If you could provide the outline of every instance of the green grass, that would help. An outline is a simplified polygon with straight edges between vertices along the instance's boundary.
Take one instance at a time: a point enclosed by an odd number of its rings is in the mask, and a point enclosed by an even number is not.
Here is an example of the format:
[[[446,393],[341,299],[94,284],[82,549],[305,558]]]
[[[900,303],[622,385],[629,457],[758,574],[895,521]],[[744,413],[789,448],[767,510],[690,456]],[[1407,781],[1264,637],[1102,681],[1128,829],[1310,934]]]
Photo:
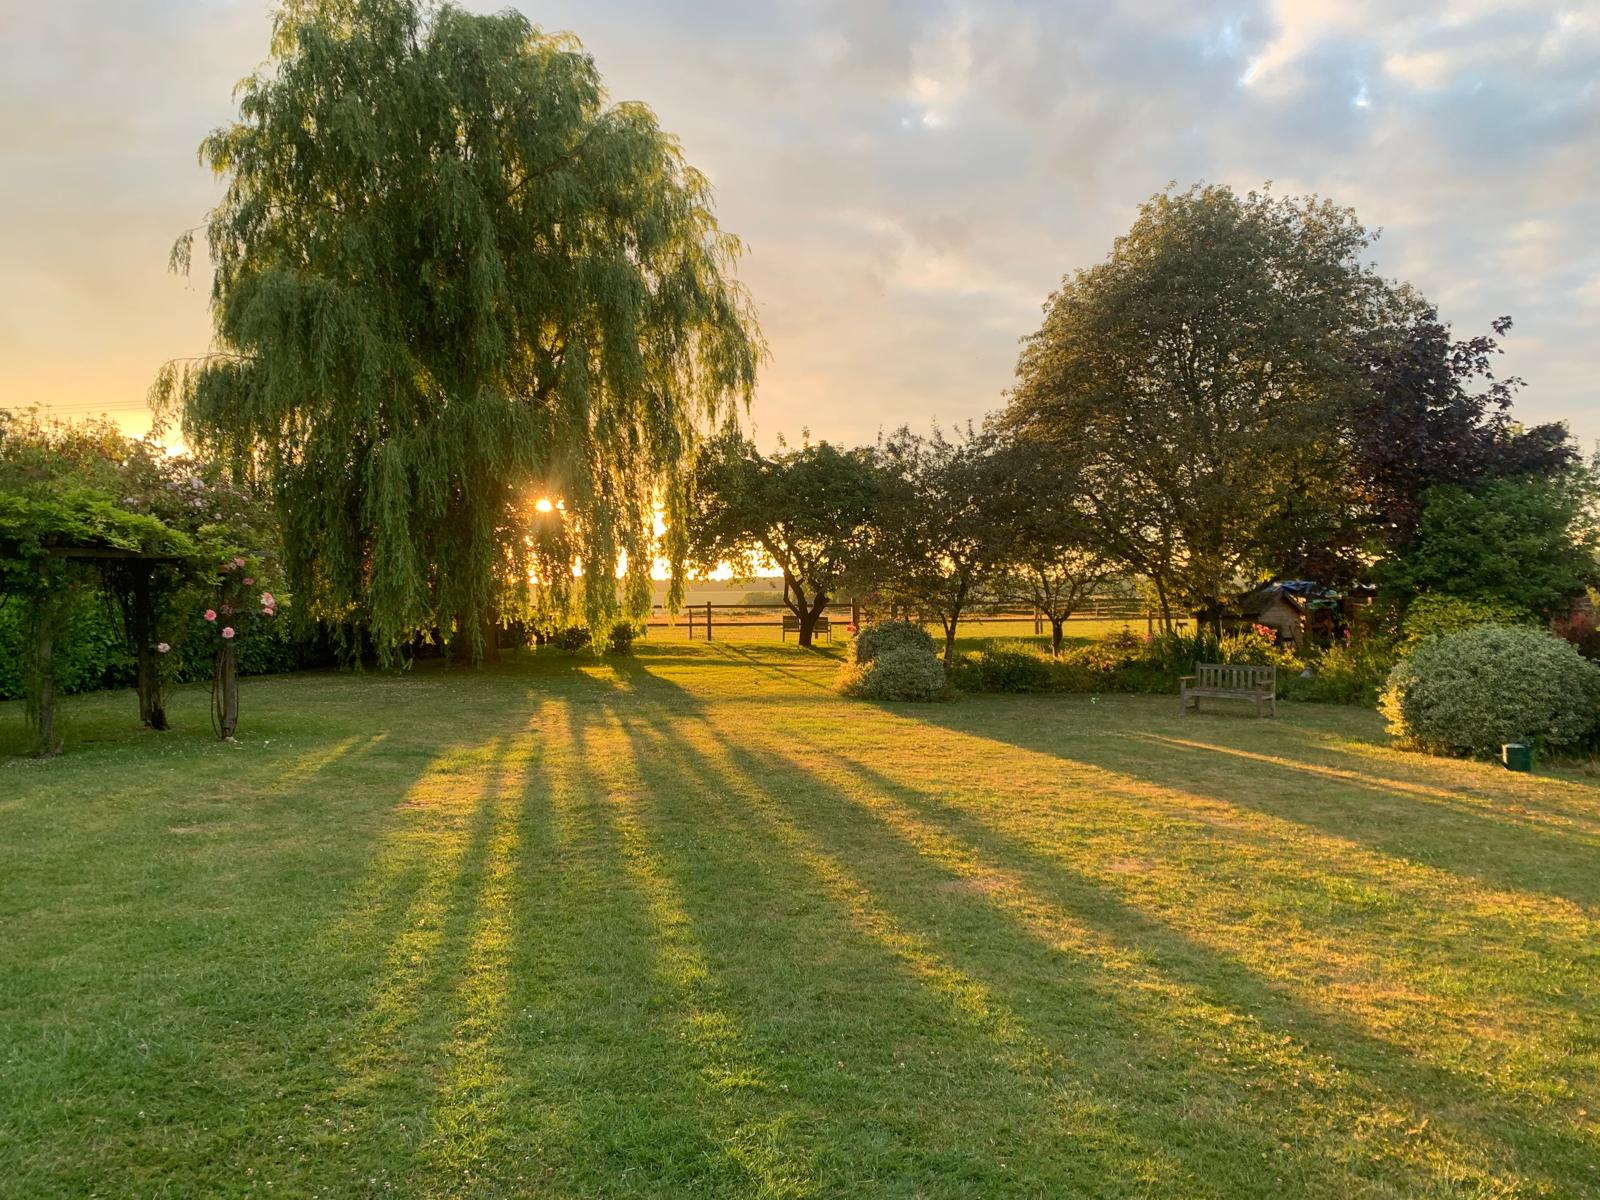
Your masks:
[[[935,706],[875,706],[832,696],[833,657],[773,645],[653,643],[632,660],[573,660],[549,652],[486,672],[298,676],[244,681],[240,745],[209,741],[202,690],[181,692],[167,736],[130,730],[130,695],[71,700],[65,758],[0,765],[0,1196],[1585,1197],[1600,1192],[1600,787],[1581,774],[1527,776],[1389,751],[1370,712],[1290,704],[1276,722],[1223,713],[1186,717],[1166,698],[974,697]],[[0,751],[21,747],[21,712],[0,705]]]

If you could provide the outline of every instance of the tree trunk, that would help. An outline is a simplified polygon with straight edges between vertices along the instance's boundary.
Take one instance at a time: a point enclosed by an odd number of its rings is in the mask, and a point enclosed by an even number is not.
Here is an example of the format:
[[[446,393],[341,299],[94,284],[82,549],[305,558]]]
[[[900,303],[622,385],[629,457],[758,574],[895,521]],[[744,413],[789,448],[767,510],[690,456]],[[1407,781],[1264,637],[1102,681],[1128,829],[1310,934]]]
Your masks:
[[[795,611],[799,621],[798,645],[809,649],[813,644],[813,638],[815,627],[829,601],[829,596],[825,594],[818,594],[813,603],[807,606],[797,586],[795,593],[798,604]]]
[[[943,661],[947,672],[953,661],[957,624],[958,617],[953,616],[949,621],[942,621],[946,633]]]
[[[231,640],[225,640],[217,653],[214,678],[215,705],[220,738],[224,740],[232,739],[237,725],[238,713],[238,683],[236,650]]]
[[[493,665],[499,663],[498,628],[493,605],[486,605],[480,616],[481,646],[481,660],[484,665]]]
[[[1052,637],[1052,656],[1059,658],[1062,652],[1065,618],[1056,616],[1052,614],[1050,618]]]
[[[1158,576],[1152,576],[1152,581],[1156,589],[1164,634],[1171,634],[1173,630],[1171,611],[1164,584]]]

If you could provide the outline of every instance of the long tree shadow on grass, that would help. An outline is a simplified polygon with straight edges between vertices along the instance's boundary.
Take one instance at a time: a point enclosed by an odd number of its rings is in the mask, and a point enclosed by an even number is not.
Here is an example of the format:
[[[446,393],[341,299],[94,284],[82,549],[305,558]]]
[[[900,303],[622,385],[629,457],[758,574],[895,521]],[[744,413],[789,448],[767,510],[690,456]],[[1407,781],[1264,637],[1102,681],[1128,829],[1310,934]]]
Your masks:
[[[1246,969],[1148,918],[1082,878],[1057,899],[1079,922],[1153,965],[1162,978],[1201,1006],[1248,1024],[1264,1012],[1266,1033],[1293,1040],[1315,1064],[1354,1080],[1356,1108],[1331,1116],[1315,1106],[1278,1126],[1260,1110],[1264,1098],[1249,1085],[1227,1086],[1232,1075],[1203,1040],[1218,1033],[1203,1022],[1173,1040],[1172,1027],[1183,1024],[1184,1010],[1128,1012],[1143,990],[1041,942],[995,903],[961,903],[962,923],[953,924],[949,906],[926,901],[965,881],[906,845],[898,831],[868,833],[857,801],[774,753],[758,753],[746,748],[761,735],[742,729],[737,740],[700,714],[701,733],[727,765],[718,768],[704,749],[695,750],[705,789],[728,788],[731,769],[735,793],[768,799],[751,809],[768,812],[801,795],[815,825],[800,835],[848,868],[879,906],[902,911],[896,922],[921,932],[939,954],[975,978],[993,977],[996,996],[1015,989],[1010,1008],[1033,1015],[1060,1011],[1081,1014],[1085,996],[1101,996],[1105,1010],[1088,1022],[1068,1021],[1052,1029],[1054,1045],[1068,1058],[1098,1057],[1110,1078],[1132,1073],[1135,1080],[1121,1096],[1168,1148],[1193,1150],[1180,1161],[1191,1179],[1215,1178],[1266,1151],[1292,1163],[1304,1186],[1325,1191],[1350,1176],[1329,1166],[1344,1159],[1344,1169],[1397,1187],[1397,1194],[1444,1193],[1449,1172],[1473,1172],[1471,1143],[1494,1138],[1484,1171],[1508,1170],[1535,1180],[1551,1169],[1587,1184],[1586,1165],[1594,1147],[1455,1073],[1430,1069],[1361,1029],[1276,990]],[[1401,1148],[1362,1163],[1363,1140],[1374,1137],[1384,1112],[1436,1114],[1433,1138],[1457,1139],[1460,1153],[1441,1173]],[[959,831],[970,844],[987,837],[998,861],[1020,856],[1030,871],[1059,871],[1059,864],[1030,861],[1026,848],[993,842],[994,832],[975,826]],[[1452,1121],[1439,1098],[1464,1094],[1483,1109],[1482,1119]],[[683,732],[676,720],[656,730],[652,756],[669,757]],[[1200,1113],[1223,1111],[1208,1139],[1199,1131],[1184,1088],[1198,1088]],[[1183,1062],[1175,1092],[1172,1077],[1127,1070],[1130,1063]],[[1119,1026],[1124,1035],[1084,1045],[1084,1030]],[[679,717],[694,710],[690,698],[677,693],[669,705]],[[657,682],[637,684],[641,691],[680,690]],[[1266,1103],[1291,1104],[1287,1085]],[[1152,1061],[1133,1049],[1158,1046]],[[1532,1117],[1536,1128],[1512,1137]]]
[[[1040,846],[1002,829],[960,804],[897,781],[857,761],[841,759],[838,768],[856,778],[867,795],[880,797],[942,836],[948,836],[992,862],[1014,864],[1033,887],[1120,944],[1133,947],[1165,976],[1194,983],[1215,1005],[1230,1005],[1355,1069],[1358,1077],[1377,1085],[1367,1099],[1380,1104],[1383,1092],[1405,1097],[1415,1111],[1475,1141],[1463,1117],[1463,1102],[1477,1113],[1471,1125],[1490,1130],[1510,1152],[1495,1166],[1538,1176],[1559,1168],[1567,1173],[1563,1187],[1582,1182],[1592,1188],[1595,1143],[1561,1127],[1567,1118],[1548,1104],[1551,1095],[1531,1094],[1516,1083],[1503,1090],[1487,1085],[1484,1071],[1470,1064],[1448,1065],[1428,1061],[1389,1039],[1376,1037],[1332,1004],[1267,977],[1146,912]],[[1588,996],[1570,996],[1549,1002],[1587,1026],[1598,1016]],[[1558,1056],[1549,1067],[1563,1069]]]
[[[1366,845],[1377,851],[1477,879],[1496,887],[1552,895],[1589,908],[1600,906],[1600,849],[1585,828],[1563,829],[1467,800],[1439,787],[1435,796],[1416,778],[1398,780],[1405,788],[1387,787],[1375,779],[1371,760],[1319,744],[1300,726],[1287,722],[1272,726],[1246,718],[1178,718],[1141,704],[1133,717],[1149,726],[1132,732],[1112,725],[1118,705],[1090,706],[1076,700],[1024,697],[963,702],[954,706],[927,706],[917,717],[961,737],[984,739],[1151,783],[1160,788],[1202,795]],[[1513,798],[1538,785],[1514,780],[1505,785]],[[1595,789],[1595,804],[1585,823],[1600,813],[1600,789]],[[1556,785],[1566,792],[1578,786],[1563,780]],[[1313,780],[1330,784],[1308,790]],[[1484,781],[1478,791],[1497,786]]]

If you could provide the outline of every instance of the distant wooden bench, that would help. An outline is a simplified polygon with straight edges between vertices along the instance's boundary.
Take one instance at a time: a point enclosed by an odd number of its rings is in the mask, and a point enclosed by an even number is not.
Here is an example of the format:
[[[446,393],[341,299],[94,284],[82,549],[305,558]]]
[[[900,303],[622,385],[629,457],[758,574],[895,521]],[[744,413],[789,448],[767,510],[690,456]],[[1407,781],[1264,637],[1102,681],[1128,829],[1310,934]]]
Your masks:
[[[782,619],[782,640],[787,640],[787,636],[791,633],[799,634],[800,630],[800,623],[799,618],[793,615],[785,615]],[[818,617],[813,628],[813,634],[826,635],[831,643],[831,626],[829,618],[825,615]]]
[[[1182,707],[1186,712],[1191,706],[1198,713],[1200,699],[1235,699],[1251,701],[1255,704],[1258,718],[1262,715],[1264,706],[1269,707],[1272,715],[1276,716],[1276,667],[1235,664],[1196,664],[1196,673],[1180,679],[1180,698]]]

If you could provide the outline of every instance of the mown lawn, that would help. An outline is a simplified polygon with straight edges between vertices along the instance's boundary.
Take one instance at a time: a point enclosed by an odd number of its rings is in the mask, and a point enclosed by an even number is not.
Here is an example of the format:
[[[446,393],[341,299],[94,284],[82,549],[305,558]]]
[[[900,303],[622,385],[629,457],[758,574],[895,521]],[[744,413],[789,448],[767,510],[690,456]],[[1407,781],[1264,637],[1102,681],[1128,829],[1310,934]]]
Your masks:
[[[631,661],[525,657],[493,671],[246,680],[241,745],[209,741],[202,690],[181,693],[172,735],[129,730],[129,695],[72,701],[66,758],[0,765],[0,1196],[112,1196],[1577,1197],[1600,1195],[1600,790],[1583,774],[1530,777],[1388,751],[1372,713],[1288,704],[1279,719],[1181,714],[1169,698],[991,697],[926,707],[847,703],[827,691],[835,660],[775,644],[648,645]],[[0,705],[0,750],[21,744],[21,714]]]

